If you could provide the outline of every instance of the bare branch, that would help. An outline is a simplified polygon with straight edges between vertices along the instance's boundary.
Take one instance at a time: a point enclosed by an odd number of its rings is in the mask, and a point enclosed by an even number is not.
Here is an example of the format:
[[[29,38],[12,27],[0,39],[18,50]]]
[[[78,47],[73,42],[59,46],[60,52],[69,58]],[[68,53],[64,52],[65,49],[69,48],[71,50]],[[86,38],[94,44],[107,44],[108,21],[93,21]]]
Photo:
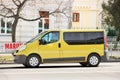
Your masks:
[[[57,8],[56,10],[48,14],[47,13],[42,16],[41,16],[37,18],[32,19],[28,19],[23,17],[18,17],[21,19],[27,21],[33,21],[40,20],[40,19],[45,17],[49,15],[51,15],[55,13],[63,13],[58,11],[57,12]]]
[[[0,15],[1,16],[7,18],[13,18],[15,16],[11,15],[13,16],[9,16],[1,14]]]
[[[61,3],[59,4],[57,9],[61,9],[60,8],[63,2],[61,0]]]
[[[17,6],[19,5],[14,1],[16,0],[12,0],[13,3]]]
[[[16,0],[20,3],[22,2],[20,0]]]
[[[22,0],[24,1],[19,3],[21,4],[19,5],[17,10],[17,14],[18,16],[20,12],[24,5],[28,0]]]
[[[64,14],[67,18],[71,17],[69,16],[65,13],[61,13]]]
[[[40,17],[33,19],[27,19],[22,17],[18,17],[21,19],[27,21],[34,21],[42,19],[40,18],[42,17]]]
[[[65,15],[68,19],[70,17],[67,15],[67,11],[70,10],[68,8],[70,7],[66,5],[65,7],[61,9],[62,4],[63,6],[64,1],[59,2],[56,0],[56,1],[58,5],[58,6],[54,12],[53,12],[49,14],[53,14],[56,13]],[[69,2],[69,1],[68,0],[68,2]]]
[[[0,6],[3,2],[3,0],[0,0],[1,4],[0,2]]]
[[[19,6],[21,4],[20,0],[12,0],[13,3],[17,6]]]
[[[20,5],[21,7],[29,0],[24,0]]]
[[[0,6],[4,8],[1,9],[1,12],[7,10],[6,12],[8,12],[6,14],[12,13],[14,16],[14,12],[11,10],[14,8],[9,8],[2,4]]]
[[[69,6],[67,6],[63,8],[62,11],[63,12],[69,10],[68,7]]]

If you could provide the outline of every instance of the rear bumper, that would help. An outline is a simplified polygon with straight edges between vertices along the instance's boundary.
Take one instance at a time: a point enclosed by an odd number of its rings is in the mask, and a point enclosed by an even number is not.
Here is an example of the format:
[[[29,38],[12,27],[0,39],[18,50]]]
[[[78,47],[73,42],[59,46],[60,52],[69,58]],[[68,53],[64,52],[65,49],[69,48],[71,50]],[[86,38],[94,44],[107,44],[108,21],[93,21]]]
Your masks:
[[[26,61],[26,56],[24,55],[15,55],[14,57],[14,61],[15,63],[24,64]]]
[[[104,52],[104,56],[101,56],[101,60],[102,62],[106,62],[107,60],[107,58],[108,50],[105,50]]]

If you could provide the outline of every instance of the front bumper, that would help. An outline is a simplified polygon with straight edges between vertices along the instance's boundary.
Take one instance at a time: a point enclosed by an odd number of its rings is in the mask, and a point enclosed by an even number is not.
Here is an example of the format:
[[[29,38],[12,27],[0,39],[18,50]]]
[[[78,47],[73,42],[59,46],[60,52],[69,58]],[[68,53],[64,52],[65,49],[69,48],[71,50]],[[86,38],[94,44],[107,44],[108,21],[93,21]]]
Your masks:
[[[24,64],[26,61],[26,56],[24,55],[14,55],[14,61],[15,63]]]

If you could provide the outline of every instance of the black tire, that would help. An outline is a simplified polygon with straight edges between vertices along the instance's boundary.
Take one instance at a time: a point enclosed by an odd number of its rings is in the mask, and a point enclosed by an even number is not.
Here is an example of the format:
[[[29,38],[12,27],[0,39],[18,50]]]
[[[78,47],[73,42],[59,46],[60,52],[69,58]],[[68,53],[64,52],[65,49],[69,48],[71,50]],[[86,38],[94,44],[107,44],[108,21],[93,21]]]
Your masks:
[[[24,66],[33,68],[38,67],[39,67],[40,63],[40,57],[36,55],[31,55],[27,58],[26,63],[27,64],[23,64]]]
[[[80,62],[80,63],[83,67],[87,67],[88,63],[87,65],[87,62]]]
[[[88,58],[88,63],[87,61],[88,65],[88,66],[93,67],[97,67],[99,65],[100,61],[100,56],[99,56],[96,54],[91,54]]]

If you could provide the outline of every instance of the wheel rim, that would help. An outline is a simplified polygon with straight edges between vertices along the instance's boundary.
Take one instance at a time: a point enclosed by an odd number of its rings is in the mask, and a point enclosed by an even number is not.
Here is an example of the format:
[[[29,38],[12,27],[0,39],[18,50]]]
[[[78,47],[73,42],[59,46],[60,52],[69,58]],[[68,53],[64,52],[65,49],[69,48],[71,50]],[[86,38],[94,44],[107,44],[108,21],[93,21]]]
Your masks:
[[[90,57],[90,61],[89,59],[91,65],[97,65],[99,61],[98,58],[99,57],[94,56]]]
[[[29,61],[29,64],[34,67],[35,65],[36,67],[39,63],[39,61],[37,57],[31,57]]]

